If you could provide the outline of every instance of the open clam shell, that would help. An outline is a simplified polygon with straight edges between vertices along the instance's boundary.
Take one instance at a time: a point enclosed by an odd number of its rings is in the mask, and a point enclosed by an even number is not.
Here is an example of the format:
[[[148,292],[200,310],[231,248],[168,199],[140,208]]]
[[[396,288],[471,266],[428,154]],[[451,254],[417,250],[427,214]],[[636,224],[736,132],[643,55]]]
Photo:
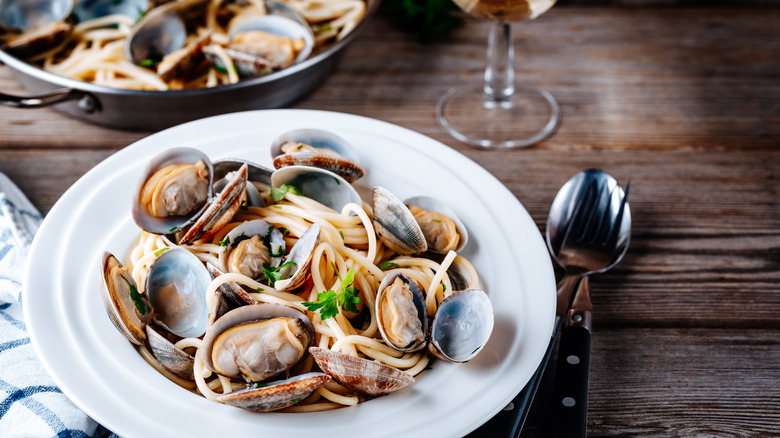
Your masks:
[[[478,354],[487,342],[492,332],[494,321],[493,310],[489,299],[484,291],[477,289],[473,289],[455,293],[449,296],[442,301],[438,308],[431,326],[429,349],[435,356],[450,362],[460,363],[468,361]]]
[[[390,272],[379,285],[375,305],[378,326],[382,337],[388,344],[397,350],[407,352],[419,351],[424,348],[427,342],[428,322],[425,298],[415,282],[405,275],[399,272]],[[396,279],[401,282],[396,284]]]
[[[156,234],[169,234],[188,226],[206,210],[213,192],[213,167],[208,157],[202,152],[195,149],[182,147],[169,149],[154,157],[143,172],[134,194],[132,209],[132,215],[137,225],[145,231]],[[171,165],[194,165],[200,161],[205,163],[208,174],[208,187],[204,197],[202,193],[198,193],[197,199],[193,196],[196,205],[192,210],[184,214],[176,214],[168,216],[156,216],[150,213],[148,205],[141,205],[141,194],[147,182],[158,170]],[[179,197],[179,192],[175,192],[174,181],[160,191],[170,193],[171,197]],[[199,192],[198,189],[191,192]]]
[[[293,264],[283,267],[280,271],[283,279],[274,283],[273,287],[280,291],[290,291],[300,286],[307,281],[310,275],[312,260],[314,251],[319,244],[321,236],[321,227],[319,223],[314,223],[302,234],[289,253],[283,265],[292,262]]]
[[[415,381],[414,377],[409,374],[392,367],[370,360],[355,357],[341,353],[312,346],[309,351],[317,364],[322,370],[344,386],[357,392],[369,396],[380,396],[401,389]]]
[[[216,292],[216,302],[209,316],[209,326],[213,325],[216,320],[231,310],[243,306],[257,303],[241,286],[233,282],[228,282],[220,285]],[[206,267],[213,278],[217,278],[224,273],[210,263],[206,263]]]
[[[377,185],[373,190],[373,223],[377,234],[382,242],[391,249],[400,254],[411,254],[425,252],[428,247],[425,237],[418,223],[406,205],[388,190]]]
[[[236,173],[234,177],[216,197],[208,203],[207,209],[198,217],[196,222],[184,232],[179,241],[180,244],[189,244],[199,239],[210,239],[218,231],[230,222],[242,203],[244,191],[247,184],[248,169],[245,164]]]
[[[194,358],[184,351],[178,348],[147,324],[146,331],[149,345],[152,353],[159,362],[168,370],[174,374],[186,380],[194,380],[194,375],[193,371],[194,363]]]
[[[425,212],[413,213],[426,239],[429,251],[441,254],[445,254],[451,250],[458,252],[462,250],[468,242],[468,233],[466,227],[451,208],[442,202],[434,198],[423,196],[416,196],[403,201],[408,206],[416,206]],[[453,232],[458,236],[453,239]],[[446,222],[447,217],[452,223]],[[443,219],[440,215],[446,216]]]
[[[318,372],[310,372],[287,379],[254,386],[218,396],[217,401],[230,405],[253,411],[266,412],[282,409],[291,406],[308,397],[318,388],[328,382],[331,378],[326,374]]]
[[[301,62],[309,57],[314,47],[314,39],[312,31],[307,24],[279,15],[270,14],[262,16],[253,16],[242,20],[231,27],[228,34],[231,40],[227,48],[236,52],[251,56],[244,58],[234,59],[234,64],[239,75],[244,77],[262,74],[264,70],[277,70]],[[265,33],[289,39],[271,43],[267,42]],[[296,40],[302,43],[299,47],[293,47]],[[281,44],[281,41],[290,41],[289,45]]]
[[[155,311],[155,321],[169,331],[181,337],[199,337],[205,332],[208,322],[208,308],[206,304],[205,295],[212,278],[200,260],[184,248],[171,248],[160,255],[150,266],[146,282],[146,292]]]
[[[342,210],[345,205],[352,203],[362,206],[362,200],[356,190],[344,178],[328,170],[306,166],[295,165],[281,168],[272,173],[272,184],[276,189],[284,185],[289,185],[293,186],[304,195],[338,212]]]
[[[103,304],[112,323],[127,340],[136,345],[142,345],[146,339],[145,329],[154,316],[152,306],[145,296],[140,294],[132,276],[123,266],[115,256],[108,252],[104,252],[101,261],[101,284]]]
[[[267,205],[266,200],[256,185],[271,187],[271,175],[273,171],[262,166],[245,160],[235,159],[223,159],[213,162],[214,172],[214,188],[215,192],[220,192],[233,179],[235,174],[243,165],[247,165],[248,171],[248,180],[246,186],[246,205],[250,207],[264,207]]]
[[[242,378],[247,381],[261,381],[289,370],[304,357],[314,338],[314,328],[308,317],[302,312],[294,308],[278,304],[263,303],[236,308],[227,313],[220,318],[206,331],[201,348],[198,352],[205,366],[218,374],[233,378]]]
[[[143,16],[146,11],[150,9],[150,0],[124,0],[120,1],[114,0],[77,0],[73,12],[80,23],[89,20],[115,14],[124,15],[132,18],[137,21]]]
[[[281,265],[286,246],[283,234],[272,225],[264,220],[257,219],[242,223],[227,234],[225,238],[226,245],[220,256],[220,261],[226,271],[240,273],[254,279],[261,279],[264,263],[275,268]],[[254,246],[253,251],[245,251],[244,246],[253,245],[253,241],[263,245],[263,247]]]
[[[317,129],[297,129],[283,134],[274,140],[271,147],[271,153],[274,165],[277,169],[288,166],[297,165],[302,165],[322,168],[333,172],[341,176],[346,180],[351,183],[365,176],[365,171],[359,163],[359,158],[354,148],[344,139],[328,131]],[[291,149],[285,152],[282,147],[289,144],[296,144]]]

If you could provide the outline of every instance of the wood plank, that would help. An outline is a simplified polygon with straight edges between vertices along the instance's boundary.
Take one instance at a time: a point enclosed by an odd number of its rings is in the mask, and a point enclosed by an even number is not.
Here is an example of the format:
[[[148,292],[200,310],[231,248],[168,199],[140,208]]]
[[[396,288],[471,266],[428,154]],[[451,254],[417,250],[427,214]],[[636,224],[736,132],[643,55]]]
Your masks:
[[[536,20],[515,25],[517,76],[549,89],[563,105],[564,119],[559,132],[539,147],[548,148],[664,148],[689,147],[772,148],[780,131],[780,85],[774,78],[780,67],[780,41],[775,30],[780,11],[772,9],[642,9],[558,7]],[[437,100],[448,88],[465,79],[479,76],[484,68],[488,24],[472,20],[449,40],[424,47],[379,16],[347,51],[336,74],[308,98],[295,105],[300,108],[313,108],[356,113],[389,121],[447,141],[461,151],[467,147],[450,139],[437,124],[433,113]],[[23,111],[0,107],[0,147],[54,147],[119,148],[147,134],[143,133],[114,132],[75,122],[49,110]],[[0,70],[0,89],[21,93],[5,67]]]
[[[634,436],[651,437],[688,437],[730,436],[775,437],[780,419],[780,393],[774,389],[780,378],[780,370],[776,365],[780,359],[777,343],[780,331],[759,329],[755,330],[650,329],[628,328],[602,330],[597,328],[593,331],[590,370],[588,416],[588,437]],[[547,372],[521,437],[550,437],[552,395],[554,377],[552,372]],[[555,370],[553,363],[547,370]]]

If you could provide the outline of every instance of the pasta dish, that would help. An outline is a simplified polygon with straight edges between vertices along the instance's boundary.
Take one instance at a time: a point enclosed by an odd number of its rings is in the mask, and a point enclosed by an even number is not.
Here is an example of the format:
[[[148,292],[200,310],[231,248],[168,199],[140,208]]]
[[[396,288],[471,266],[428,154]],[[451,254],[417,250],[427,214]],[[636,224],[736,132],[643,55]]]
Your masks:
[[[413,198],[402,203],[386,189],[375,186],[371,202],[337,201],[342,206],[331,204],[333,190],[353,191],[347,178],[355,173],[344,168],[360,165],[336,152],[297,141],[286,141],[279,154],[308,165],[313,158],[325,169],[296,164],[271,172],[251,163],[234,161],[213,162],[197,151],[181,148],[169,150],[154,158],[141,180],[133,208],[135,221],[144,229],[122,263],[108,252],[102,260],[104,303],[112,321],[151,366],[180,386],[215,401],[257,411],[311,412],[352,405],[409,386],[435,357],[454,362],[466,362],[483,348],[493,327],[492,309],[479,285],[478,274],[468,260],[457,254],[467,243],[467,232],[454,213],[429,198]],[[306,142],[314,143],[312,136],[333,134],[304,130]]]

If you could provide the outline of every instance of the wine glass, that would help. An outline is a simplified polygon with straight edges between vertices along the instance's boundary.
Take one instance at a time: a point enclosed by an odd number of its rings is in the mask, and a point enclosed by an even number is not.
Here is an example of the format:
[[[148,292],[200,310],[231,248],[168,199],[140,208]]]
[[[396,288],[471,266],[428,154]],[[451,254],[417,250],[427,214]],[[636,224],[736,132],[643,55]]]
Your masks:
[[[561,112],[559,104],[548,91],[532,85],[520,83],[515,80],[513,66],[514,53],[510,22],[536,18],[553,6],[556,0],[453,0],[463,11],[478,18],[493,21],[488,40],[488,62],[483,79],[473,80],[453,87],[439,101],[436,110],[437,118],[442,126],[456,139],[475,146],[486,148],[504,148],[528,146],[545,139],[557,129]]]

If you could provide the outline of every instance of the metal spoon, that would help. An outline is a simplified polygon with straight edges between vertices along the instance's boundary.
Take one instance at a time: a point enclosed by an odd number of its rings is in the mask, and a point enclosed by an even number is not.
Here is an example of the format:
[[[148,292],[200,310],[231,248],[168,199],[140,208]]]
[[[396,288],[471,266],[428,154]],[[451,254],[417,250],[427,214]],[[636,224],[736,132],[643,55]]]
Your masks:
[[[585,437],[587,433],[587,403],[592,311],[588,282],[590,274],[606,271],[620,260],[626,252],[630,238],[631,220],[630,209],[627,202],[629,183],[624,192],[612,177],[602,172],[595,176],[599,200],[581,227],[573,225],[561,247],[559,258],[565,256],[569,261],[587,258],[595,263],[609,261],[606,267],[589,272],[582,278],[572,303],[565,317],[565,325],[561,331],[555,380],[554,395],[556,418],[553,437]],[[585,265],[592,268],[596,265]]]
[[[558,284],[558,300],[555,323],[547,351],[536,371],[525,387],[505,410],[496,415],[486,426],[491,432],[497,431],[503,436],[515,437],[519,435],[529,411],[570,304],[573,290],[584,275],[604,271],[619,261],[628,246],[630,235],[630,212],[627,203],[623,209],[620,202],[624,196],[615,179],[601,170],[589,169],[578,173],[563,185],[554,199],[548,216],[546,235],[548,247],[553,257],[565,270],[566,274]],[[591,216],[594,211],[603,213],[596,218]],[[615,224],[619,224],[618,233],[612,233]],[[616,205],[612,193],[620,195]]]

